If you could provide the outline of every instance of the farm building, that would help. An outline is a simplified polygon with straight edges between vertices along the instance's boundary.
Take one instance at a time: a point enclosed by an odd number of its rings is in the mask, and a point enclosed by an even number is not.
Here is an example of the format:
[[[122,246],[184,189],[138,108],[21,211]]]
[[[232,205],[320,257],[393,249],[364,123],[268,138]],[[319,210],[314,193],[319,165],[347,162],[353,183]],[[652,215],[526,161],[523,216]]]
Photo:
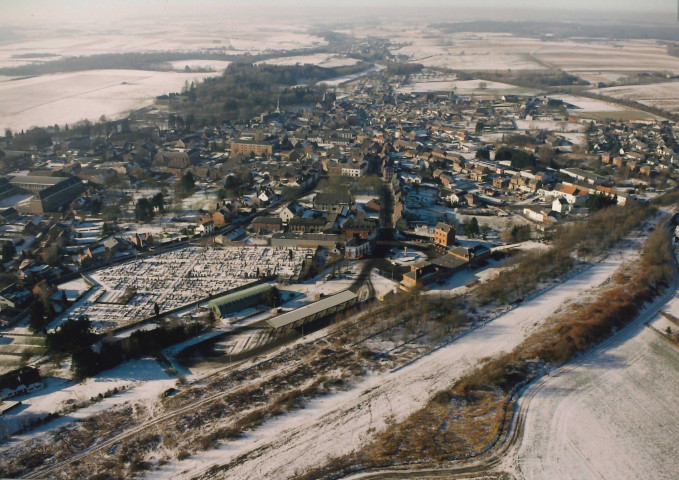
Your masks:
[[[269,284],[261,284],[237,292],[231,293],[221,297],[211,300],[208,304],[209,309],[213,311],[216,318],[220,318],[225,315],[239,311],[260,304],[264,295],[272,291],[273,287]]]
[[[0,400],[4,400],[13,397],[29,393],[42,387],[43,385],[38,369],[31,367],[23,367],[0,376]]]
[[[267,320],[268,325],[276,329],[292,329],[322,318],[335,313],[340,312],[356,304],[359,297],[348,289],[339,293],[302,307]]]

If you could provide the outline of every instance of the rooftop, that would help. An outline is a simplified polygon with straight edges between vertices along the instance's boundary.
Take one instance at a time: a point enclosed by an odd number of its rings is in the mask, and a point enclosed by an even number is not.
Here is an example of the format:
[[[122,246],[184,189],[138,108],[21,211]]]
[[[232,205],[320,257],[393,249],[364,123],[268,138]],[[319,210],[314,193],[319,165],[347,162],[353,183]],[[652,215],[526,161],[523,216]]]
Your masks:
[[[274,328],[280,328],[324,311],[347,302],[357,299],[357,295],[349,290],[345,290],[335,295],[331,296],[289,312],[283,314],[268,320],[269,325]]]

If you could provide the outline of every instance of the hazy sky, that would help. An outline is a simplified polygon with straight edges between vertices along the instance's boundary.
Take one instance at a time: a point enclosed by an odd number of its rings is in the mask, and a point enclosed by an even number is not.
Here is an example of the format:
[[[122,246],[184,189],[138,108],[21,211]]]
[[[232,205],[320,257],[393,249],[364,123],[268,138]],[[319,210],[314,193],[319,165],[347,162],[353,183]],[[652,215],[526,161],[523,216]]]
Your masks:
[[[496,20],[503,18],[521,19],[526,18],[533,19],[546,14],[546,10],[552,10],[552,14],[547,16],[554,20],[575,18],[580,15],[586,19],[585,11],[595,11],[604,19],[641,11],[653,19],[676,18],[677,4],[675,0],[443,0],[207,0],[0,0],[1,22],[17,26],[41,24],[61,25],[66,27],[72,24],[98,22],[109,25],[114,24],[122,19],[145,17],[150,21],[159,17],[197,17],[204,16],[213,20],[215,15],[227,16],[232,19],[260,14],[287,17],[307,17],[311,14],[321,20],[325,17],[329,20],[333,18],[330,11],[344,19],[354,15],[361,16],[369,15],[390,17],[398,16],[401,12],[410,16],[415,13],[422,17],[431,16],[444,20],[467,19],[491,16]],[[519,11],[528,11],[528,17],[512,14]]]

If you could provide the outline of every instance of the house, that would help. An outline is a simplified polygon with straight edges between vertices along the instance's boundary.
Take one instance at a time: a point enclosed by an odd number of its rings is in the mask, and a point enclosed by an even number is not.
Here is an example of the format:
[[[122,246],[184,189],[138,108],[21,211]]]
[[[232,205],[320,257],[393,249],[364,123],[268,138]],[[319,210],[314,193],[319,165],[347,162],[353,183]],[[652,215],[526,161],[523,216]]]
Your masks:
[[[589,195],[588,191],[579,188],[575,186],[569,185],[562,185],[561,188],[554,190],[553,194],[557,196],[565,198],[569,204],[574,205],[580,205],[585,203]]]
[[[550,211],[549,209],[531,206],[528,207],[524,207],[523,212],[528,218],[536,222],[543,223],[549,223],[553,221],[549,215]]]
[[[30,367],[23,367],[4,374],[0,376],[0,400],[3,400],[35,391],[43,386],[38,368]]]
[[[475,264],[484,260],[490,256],[491,252],[490,248],[482,244],[478,244],[470,247],[451,247],[448,252],[451,255],[457,258],[468,261],[471,264]]]
[[[277,217],[259,216],[252,220],[251,226],[254,230],[275,232],[282,231],[282,222],[281,218]]]
[[[242,155],[251,155],[249,154],[260,155],[264,154],[271,155],[273,152],[273,148],[270,143],[262,142],[257,142],[253,140],[241,139],[231,142],[231,153],[233,156]]]
[[[572,212],[573,208],[571,204],[569,204],[567,200],[563,197],[555,198],[552,204],[552,210],[558,213],[562,214],[566,214]]]
[[[342,165],[341,170],[341,176],[347,176],[356,178],[364,176],[367,172],[368,168],[368,163],[364,161],[360,163],[355,163],[344,165]]]
[[[510,179],[507,177],[498,176],[493,179],[493,185],[495,188],[502,189],[508,188],[510,183]]]
[[[369,240],[376,238],[379,230],[379,222],[374,219],[365,218],[359,214],[359,216],[355,218],[351,218],[344,222],[343,229],[346,239],[348,240],[354,237]]]
[[[130,239],[131,243],[139,249],[145,249],[154,244],[154,240],[151,233],[135,233]]]
[[[411,271],[404,274],[401,283],[405,288],[412,288],[420,286],[425,286],[436,281],[442,281],[449,277],[455,273],[465,269],[469,264],[467,260],[448,255],[444,255],[429,261],[423,260],[411,266]]]
[[[322,233],[327,222],[324,218],[304,218],[296,217],[288,222],[289,230],[290,232],[299,233]]]
[[[315,197],[313,202],[315,210],[333,213],[341,213],[346,208],[350,208],[353,204],[353,200],[350,193],[318,193]]]
[[[301,216],[304,209],[296,202],[292,201],[279,213],[279,217],[280,217],[283,223],[287,224],[290,220],[296,216]]]
[[[216,211],[212,214],[211,218],[215,225],[216,226],[223,226],[227,224],[228,220],[231,216],[231,213],[227,209],[223,208]]]
[[[4,306],[15,309],[18,309],[23,307],[30,303],[32,296],[31,292],[25,288],[19,286],[15,284],[11,284],[0,291],[0,308]]]
[[[279,198],[278,197],[274,192],[269,189],[266,189],[259,193],[258,199],[264,204],[268,204],[273,202],[277,200]]]
[[[381,209],[381,207],[380,203],[378,199],[371,199],[370,201],[366,203],[363,207],[363,211],[369,213],[375,214],[379,214]]]
[[[202,233],[206,235],[210,235],[214,233],[215,229],[215,225],[213,221],[211,219],[209,220],[203,221],[195,230],[196,233]]]
[[[456,232],[454,228],[450,225],[446,224],[440,221],[435,227],[434,232],[434,243],[441,246],[446,247],[453,245],[455,241],[455,236]]]
[[[346,258],[352,259],[356,259],[372,254],[372,244],[369,240],[354,236],[348,239],[345,246],[345,254]]]

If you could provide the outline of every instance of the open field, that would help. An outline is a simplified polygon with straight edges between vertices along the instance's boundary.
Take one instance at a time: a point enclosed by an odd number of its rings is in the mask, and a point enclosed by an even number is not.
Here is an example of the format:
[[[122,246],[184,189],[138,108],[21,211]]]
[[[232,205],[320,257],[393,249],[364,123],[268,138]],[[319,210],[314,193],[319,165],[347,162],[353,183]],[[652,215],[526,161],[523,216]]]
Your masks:
[[[314,255],[314,249],[289,249],[257,248],[253,247],[208,249],[195,247],[186,247],[181,249],[99,270],[89,276],[94,285],[79,301],[52,324],[57,325],[69,318],[76,318],[82,315],[88,315],[97,330],[120,327],[153,315],[154,304],[157,303],[163,312],[176,309],[215,294],[256,282],[259,274],[264,275],[294,276],[300,274],[302,262]]]
[[[679,58],[667,54],[666,47],[653,40],[598,41],[570,40],[555,42],[542,42],[533,54],[539,59],[569,72],[596,72],[600,75],[607,71],[612,73],[638,71],[669,71],[675,73],[679,72]]]
[[[426,92],[449,92],[453,91],[458,95],[464,95],[499,96],[507,94],[522,95],[532,95],[536,93],[536,89],[529,89],[505,83],[476,80],[453,80],[451,81],[416,81],[398,88],[397,91],[401,93]]]
[[[348,391],[311,401],[305,409],[265,423],[258,429],[217,449],[199,453],[183,461],[170,462],[159,470],[148,473],[148,478],[226,478],[277,478],[290,477],[322,464],[335,457],[347,454],[369,442],[373,434],[382,430],[391,422],[399,422],[424,405],[434,393],[448,387],[462,375],[484,363],[488,356],[511,350],[536,329],[565,302],[580,295],[605,282],[623,262],[635,256],[636,247],[629,247],[615,252],[607,259],[453,342],[408,366],[385,374],[375,374]],[[212,465],[230,465],[220,472],[205,472]]]
[[[191,23],[190,19],[178,24],[173,24],[171,28],[150,28],[146,25],[120,25],[115,32],[102,33],[97,25],[80,25],[77,31],[47,31],[43,29],[32,31],[22,31],[24,37],[14,42],[3,43],[0,47],[0,67],[6,67],[73,56],[118,53],[161,51],[194,51],[223,50],[227,53],[239,54],[247,51],[253,53],[269,50],[308,48],[325,44],[324,39],[304,33],[299,33],[300,27],[293,27],[288,25],[238,22],[225,18],[220,18],[213,23],[203,21]],[[30,58],[17,58],[12,56],[23,54],[48,54],[49,56]]]
[[[22,436],[22,441],[43,435],[48,429],[56,429],[71,422],[84,420],[90,416],[126,401],[154,400],[162,391],[176,384],[176,379],[168,375],[155,359],[139,359],[130,361],[79,383],[55,376],[44,378],[45,386],[31,394],[16,398],[22,402],[22,407],[0,418],[0,432],[14,432],[28,425],[31,421],[49,414],[67,410],[74,405],[86,403],[94,396],[110,394],[113,389],[124,392],[68,413],[68,414],[50,423],[48,427],[38,428],[27,435]],[[0,446],[0,456],[2,451],[13,446],[15,442],[9,441]]]
[[[667,82],[648,85],[624,86],[599,89],[594,92],[620,99],[635,101],[645,105],[665,110],[671,113],[675,113],[679,112],[679,82]]]
[[[217,60],[206,60],[196,59],[194,60],[181,60],[169,62],[173,69],[182,70],[187,66],[191,69],[212,69],[218,73],[222,73],[231,62],[227,61]]]
[[[10,128],[17,130],[38,126],[71,123],[86,119],[96,121],[103,115],[110,119],[120,118],[132,111],[151,104],[155,96],[169,92],[180,91],[186,81],[197,81],[217,73],[189,73],[128,70],[94,70],[90,71],[48,75],[16,80],[0,81],[0,129]]]
[[[653,115],[639,110],[603,100],[587,98],[575,95],[561,94],[550,95],[551,98],[559,99],[578,108],[571,108],[568,112],[581,117],[595,119],[638,120],[651,120],[657,118]],[[599,94],[609,95],[606,91],[610,89],[601,89],[592,92]],[[638,86],[647,89],[654,87],[650,85]],[[635,87],[616,87],[625,89]]]
[[[517,70],[532,70],[545,68],[529,56],[532,50],[540,46],[540,40],[516,37],[506,34],[463,34],[443,35],[439,37],[427,37],[420,29],[391,35],[395,42],[409,43],[411,44],[391,51],[394,55],[407,55],[412,61],[433,67],[442,67],[461,70],[504,70],[508,69]]]
[[[613,478],[622,480],[644,478],[675,479],[679,474],[675,460],[679,454],[679,425],[676,421],[675,400],[679,394],[679,384],[675,381],[679,368],[679,347],[671,345],[652,330],[644,327],[642,320],[635,323],[611,344],[549,376],[543,378],[527,390],[520,401],[521,409],[526,412],[523,434],[515,452],[507,459],[522,477],[533,479],[578,479]],[[676,297],[665,307],[669,311],[679,311],[679,301]]]
[[[284,66],[294,65],[298,64],[302,65],[307,64],[311,64],[328,68],[354,65],[360,61],[346,56],[323,53],[318,54],[284,57],[276,58],[263,61],[261,63]]]

